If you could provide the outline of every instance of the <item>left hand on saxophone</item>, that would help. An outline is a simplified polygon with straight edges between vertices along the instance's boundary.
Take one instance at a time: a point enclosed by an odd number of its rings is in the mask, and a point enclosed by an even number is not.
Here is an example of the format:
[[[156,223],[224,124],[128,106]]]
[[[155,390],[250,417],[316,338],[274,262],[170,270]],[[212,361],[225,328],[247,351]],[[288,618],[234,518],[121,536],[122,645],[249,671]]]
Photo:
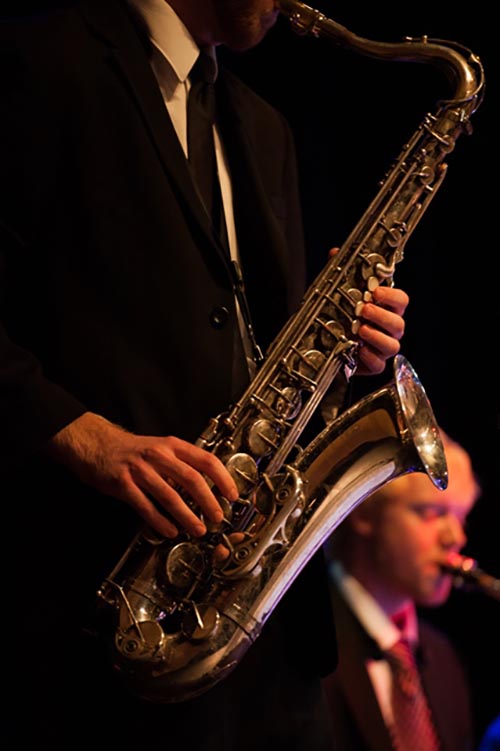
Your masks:
[[[387,360],[393,358],[400,350],[400,341],[404,334],[405,326],[403,315],[409,302],[409,297],[403,290],[392,287],[380,286],[373,291],[373,302],[365,303],[360,317],[364,320],[358,332],[363,346],[359,350],[359,362],[356,373],[363,375],[369,375],[378,374],[384,371]]]
[[[392,359],[400,350],[400,341],[404,335],[405,327],[404,314],[409,302],[409,296],[401,289],[381,285],[372,292],[373,302],[368,302],[364,304],[361,315],[363,321],[358,333],[361,345],[359,349],[359,362],[355,374],[364,375],[374,375],[382,373],[385,368],[387,360]],[[339,248],[335,247],[330,250],[330,257],[338,253]]]

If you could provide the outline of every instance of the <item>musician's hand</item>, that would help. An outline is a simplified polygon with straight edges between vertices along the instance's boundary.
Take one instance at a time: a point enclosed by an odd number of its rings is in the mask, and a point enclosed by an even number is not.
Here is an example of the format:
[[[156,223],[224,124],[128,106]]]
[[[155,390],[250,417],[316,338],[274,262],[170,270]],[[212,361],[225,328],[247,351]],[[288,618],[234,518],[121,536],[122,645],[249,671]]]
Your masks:
[[[223,512],[210,486],[212,482],[224,497],[231,501],[237,500],[238,492],[234,480],[219,459],[214,455],[186,441],[172,436],[164,437],[139,436],[128,432],[93,413],[85,413],[56,434],[47,444],[47,454],[69,468],[84,482],[105,494],[123,501],[132,506],[142,519],[161,535],[173,538],[181,528],[195,536],[202,536],[207,529],[198,516],[188,506],[177,490],[185,490],[208,521],[219,523],[223,518]],[[163,508],[168,514],[168,518],[162,514]]]
[[[404,334],[405,326],[403,315],[409,302],[409,297],[402,289],[380,286],[373,291],[373,303],[365,303],[361,315],[363,322],[359,330],[359,336],[363,345],[359,351],[359,363],[356,373],[363,375],[378,374],[383,372],[388,359],[393,358],[400,350],[400,341]]]
[[[362,375],[373,375],[383,373],[387,360],[393,358],[400,350],[400,341],[404,334],[405,324],[403,316],[409,302],[409,297],[402,289],[384,286],[380,286],[372,292],[373,301],[364,304],[361,314],[363,321],[358,333],[361,344],[359,351],[359,361],[356,373]],[[339,250],[337,246],[328,251],[330,256],[336,255]]]

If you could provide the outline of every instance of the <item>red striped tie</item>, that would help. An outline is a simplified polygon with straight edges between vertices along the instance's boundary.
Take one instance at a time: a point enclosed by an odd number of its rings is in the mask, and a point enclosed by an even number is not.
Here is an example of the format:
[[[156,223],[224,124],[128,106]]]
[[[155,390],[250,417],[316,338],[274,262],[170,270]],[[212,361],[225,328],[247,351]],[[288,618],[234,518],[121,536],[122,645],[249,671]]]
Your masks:
[[[394,719],[394,724],[391,730],[394,748],[399,751],[437,751],[441,748],[421,682],[415,659],[407,640],[401,639],[390,649],[386,651],[387,658],[393,672],[392,704]]]

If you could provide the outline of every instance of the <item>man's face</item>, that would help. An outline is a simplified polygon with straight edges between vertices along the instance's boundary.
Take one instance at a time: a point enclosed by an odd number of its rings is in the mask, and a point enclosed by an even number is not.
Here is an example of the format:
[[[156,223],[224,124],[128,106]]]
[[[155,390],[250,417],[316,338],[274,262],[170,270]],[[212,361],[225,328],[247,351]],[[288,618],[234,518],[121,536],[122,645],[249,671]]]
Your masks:
[[[386,488],[387,498],[379,507],[372,520],[370,540],[374,562],[374,575],[382,583],[386,591],[403,598],[410,598],[425,606],[437,606],[447,600],[452,584],[451,576],[443,574],[440,565],[445,562],[448,552],[459,552],[466,542],[464,527],[466,517],[473,506],[477,496],[477,486],[469,464],[452,450],[447,453],[450,480],[446,491],[437,490],[427,476],[421,473],[415,473],[397,479]]]

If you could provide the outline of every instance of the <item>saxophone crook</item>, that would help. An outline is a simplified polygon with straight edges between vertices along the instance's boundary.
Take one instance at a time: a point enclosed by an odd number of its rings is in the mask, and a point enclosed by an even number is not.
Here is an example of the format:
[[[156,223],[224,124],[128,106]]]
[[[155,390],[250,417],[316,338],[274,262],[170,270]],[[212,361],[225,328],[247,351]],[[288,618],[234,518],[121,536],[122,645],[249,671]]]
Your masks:
[[[276,0],[276,5],[283,14],[289,18],[292,28],[296,33],[306,36],[325,37],[337,45],[377,59],[388,59],[401,62],[416,62],[429,63],[442,69],[452,86],[454,103],[467,105],[464,122],[468,123],[470,117],[480,104],[484,93],[484,73],[481,62],[478,57],[466,48],[453,41],[433,40],[427,37],[417,38],[406,37],[402,42],[383,42],[358,36],[340,24],[325,16],[318,10],[296,0]]]

